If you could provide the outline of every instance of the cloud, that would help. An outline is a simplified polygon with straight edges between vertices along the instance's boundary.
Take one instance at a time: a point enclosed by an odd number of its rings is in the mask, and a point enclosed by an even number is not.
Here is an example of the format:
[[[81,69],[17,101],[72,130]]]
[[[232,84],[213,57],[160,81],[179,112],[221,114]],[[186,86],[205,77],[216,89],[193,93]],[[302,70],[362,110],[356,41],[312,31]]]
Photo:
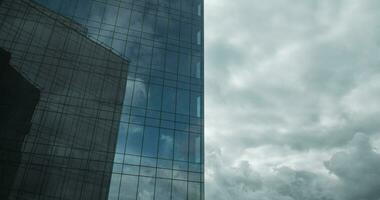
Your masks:
[[[329,160],[324,163],[325,167],[329,170],[330,174],[323,174],[300,170],[296,170],[285,166],[272,168],[270,173],[262,175],[253,169],[253,164],[246,160],[238,162],[235,166],[226,165],[222,151],[218,148],[208,151],[208,156],[210,164],[206,172],[207,179],[206,190],[208,199],[242,199],[263,200],[263,199],[278,200],[376,200],[380,199],[380,193],[378,189],[380,186],[380,154],[373,151],[368,136],[360,133],[355,136],[344,149],[334,154]]]
[[[356,134],[351,143],[347,152],[335,153],[331,160],[327,161],[325,164],[326,168],[332,173],[338,177],[340,181],[337,191],[340,191],[342,199],[351,200],[376,200],[380,199],[380,154],[373,151],[367,135],[361,134]]]
[[[380,141],[380,108],[377,103],[380,98],[380,57],[378,56],[380,40],[379,12],[380,2],[373,0],[338,0],[334,1],[326,0],[314,1],[288,0],[280,1],[238,0],[234,1],[220,0],[205,1],[206,72],[206,149],[208,153],[206,167],[215,175],[206,177],[208,184],[207,195],[213,199],[231,199],[245,188],[240,184],[252,185],[251,189],[240,193],[248,194],[240,199],[297,199],[304,190],[311,195],[308,199],[372,199],[362,194],[374,192],[361,190],[356,193],[334,167],[339,166],[331,157],[342,150],[347,150],[349,156],[356,156],[344,147],[350,142],[357,132],[366,133],[369,143],[373,140]],[[290,181],[275,185],[279,188],[288,187],[299,196],[284,195],[281,190],[268,185],[271,179],[278,181],[278,176]],[[310,185],[299,192],[290,179],[301,179]],[[213,171],[213,164],[222,162],[226,171],[220,172]],[[325,187],[326,185],[347,194],[345,197],[332,195],[333,191]],[[248,162],[252,172],[247,175],[239,173]],[[357,167],[348,173],[362,174],[365,169]],[[324,191],[325,196],[318,196],[318,191]],[[218,178],[217,173],[221,176],[228,173],[228,177]],[[335,164],[323,165],[326,160]],[[230,187],[227,183],[233,183],[236,187]],[[224,186],[230,188],[227,195]],[[375,142],[377,148],[380,142]]]

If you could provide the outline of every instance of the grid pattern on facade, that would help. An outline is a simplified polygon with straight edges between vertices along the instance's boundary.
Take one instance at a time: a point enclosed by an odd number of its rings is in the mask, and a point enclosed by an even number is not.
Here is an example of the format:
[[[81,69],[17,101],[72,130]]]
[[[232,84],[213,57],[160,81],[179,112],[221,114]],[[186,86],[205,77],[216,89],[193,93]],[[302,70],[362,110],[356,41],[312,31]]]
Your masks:
[[[107,197],[117,135],[125,89],[127,73],[127,62],[109,50],[87,38],[86,29],[68,19],[62,17],[30,1],[20,0],[4,0],[0,8],[0,46],[12,53],[11,65],[15,67],[17,71],[42,92],[31,121],[32,125],[28,134],[20,141],[10,137],[4,138],[5,130],[1,129],[0,140],[6,140],[7,147],[1,149],[1,165],[8,165],[7,169],[14,168],[14,179],[12,183],[6,183],[10,188],[0,187],[2,194],[7,194],[1,199],[106,199]],[[22,143],[21,149],[13,149],[12,144]],[[2,170],[0,177],[8,176],[9,171]],[[17,154],[21,154],[20,160],[14,160]]]
[[[203,165],[204,161],[203,154],[204,139],[203,130],[203,2],[198,0],[51,0],[39,0],[38,2],[85,27],[82,31],[90,38],[100,43],[122,57],[129,59],[128,74],[126,80],[124,98],[119,110],[122,114],[117,118],[117,134],[114,145],[105,144],[108,148],[106,152],[113,152],[108,197],[110,199],[183,199],[194,200],[203,199]]]

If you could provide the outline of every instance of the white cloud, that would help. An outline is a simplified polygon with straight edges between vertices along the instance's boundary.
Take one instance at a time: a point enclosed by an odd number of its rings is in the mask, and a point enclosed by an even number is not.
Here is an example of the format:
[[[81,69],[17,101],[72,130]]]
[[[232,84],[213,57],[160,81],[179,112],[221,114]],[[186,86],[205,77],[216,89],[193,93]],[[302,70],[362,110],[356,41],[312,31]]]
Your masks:
[[[298,199],[281,194],[275,188],[265,187],[267,177],[291,179],[291,174],[301,172],[311,176],[311,186],[323,181],[322,185],[341,184],[333,178],[343,178],[329,175],[327,170],[334,171],[331,167],[325,168],[323,162],[342,149],[353,137],[358,132],[363,132],[378,145],[380,140],[380,128],[379,123],[380,109],[377,105],[380,97],[380,57],[378,56],[380,40],[379,12],[380,2],[373,0],[335,0],[306,1],[300,0],[271,1],[247,0],[210,0],[206,2],[205,26],[206,30],[206,150],[208,154],[206,167],[209,173],[215,163],[222,163],[227,172],[220,172],[220,176],[226,173],[228,177],[216,178],[215,171],[213,176],[208,175],[206,194],[212,199],[230,199],[228,195],[235,195],[233,191],[243,193],[242,199],[256,199],[252,196],[261,194],[261,199]],[[237,186],[242,176],[238,172],[242,164],[247,162],[254,173],[249,175],[250,179],[261,177],[259,182],[253,180],[248,184],[258,188],[245,191],[235,185],[228,194],[224,195],[224,183],[231,179]],[[343,197],[330,195],[326,188],[326,199],[338,199]],[[306,191],[323,189],[310,186]],[[312,196],[308,199],[323,199],[324,197]],[[350,190],[345,186],[340,186],[340,190]],[[284,170],[274,171],[279,168]]]

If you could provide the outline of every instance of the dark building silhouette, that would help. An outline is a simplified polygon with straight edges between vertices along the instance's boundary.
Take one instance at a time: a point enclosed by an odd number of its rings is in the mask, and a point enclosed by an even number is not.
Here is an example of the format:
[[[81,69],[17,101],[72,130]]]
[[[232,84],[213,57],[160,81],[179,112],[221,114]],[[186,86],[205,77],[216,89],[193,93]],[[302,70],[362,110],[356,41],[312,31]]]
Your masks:
[[[29,132],[19,139],[7,138],[0,132],[0,140],[7,144],[18,143],[19,161],[12,160],[12,156],[0,157],[0,162],[13,167],[13,180],[1,182],[1,199],[114,199],[199,200],[204,199],[204,173],[203,44],[203,0],[2,0],[0,8],[0,47],[11,53],[10,66],[39,91],[39,99],[31,115]],[[7,147],[1,147],[0,155],[16,152]],[[0,169],[0,181],[4,176],[5,170]]]
[[[35,107],[38,103],[40,94],[39,90],[21,75],[12,67],[8,64],[11,57],[11,54],[0,48],[0,128],[1,137],[0,144],[1,153],[0,156],[1,163],[0,168],[1,178],[0,182],[2,187],[11,188],[17,172],[17,168],[19,167],[21,158],[21,152],[22,142],[30,130],[31,124],[31,120]],[[1,190],[0,197],[5,200],[9,195],[9,190]]]

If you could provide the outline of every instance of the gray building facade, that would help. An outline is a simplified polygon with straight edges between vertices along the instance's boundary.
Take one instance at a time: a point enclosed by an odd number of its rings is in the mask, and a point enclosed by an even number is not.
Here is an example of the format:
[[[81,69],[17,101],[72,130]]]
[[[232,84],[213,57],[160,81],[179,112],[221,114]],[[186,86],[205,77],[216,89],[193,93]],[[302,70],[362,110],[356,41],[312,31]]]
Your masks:
[[[31,120],[31,127],[24,139],[16,141],[22,144],[19,151],[21,155],[20,161],[10,162],[13,150],[7,147],[0,150],[1,154],[6,155],[0,162],[17,166],[12,186],[7,192],[9,199],[150,199],[197,200],[204,199],[204,164],[203,25],[203,1],[197,0],[3,0],[0,7],[0,46],[12,54],[11,65],[34,86],[40,91],[40,98]],[[8,138],[11,143],[16,139]]]

